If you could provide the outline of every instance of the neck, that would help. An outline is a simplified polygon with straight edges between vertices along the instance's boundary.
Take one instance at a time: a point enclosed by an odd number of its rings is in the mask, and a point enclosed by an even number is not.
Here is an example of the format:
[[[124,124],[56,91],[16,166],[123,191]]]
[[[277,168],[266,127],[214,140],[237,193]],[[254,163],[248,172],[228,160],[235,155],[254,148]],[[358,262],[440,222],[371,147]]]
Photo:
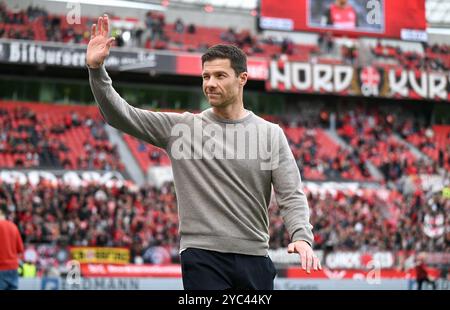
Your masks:
[[[230,104],[223,107],[212,107],[212,109],[213,113],[221,118],[229,120],[238,120],[244,118],[247,114],[248,112],[244,109],[243,102],[241,101],[235,104]]]

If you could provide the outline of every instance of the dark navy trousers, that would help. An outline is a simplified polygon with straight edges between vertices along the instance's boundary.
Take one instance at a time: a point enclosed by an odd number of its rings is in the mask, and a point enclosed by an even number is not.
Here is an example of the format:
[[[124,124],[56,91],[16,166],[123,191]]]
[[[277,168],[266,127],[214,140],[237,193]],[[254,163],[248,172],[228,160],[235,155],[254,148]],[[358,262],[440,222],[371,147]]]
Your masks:
[[[213,251],[194,248],[189,248],[181,252],[181,260],[183,284],[185,290],[220,290],[233,289],[256,290],[273,290],[273,282],[276,275],[276,270],[273,263],[269,257],[217,252]]]

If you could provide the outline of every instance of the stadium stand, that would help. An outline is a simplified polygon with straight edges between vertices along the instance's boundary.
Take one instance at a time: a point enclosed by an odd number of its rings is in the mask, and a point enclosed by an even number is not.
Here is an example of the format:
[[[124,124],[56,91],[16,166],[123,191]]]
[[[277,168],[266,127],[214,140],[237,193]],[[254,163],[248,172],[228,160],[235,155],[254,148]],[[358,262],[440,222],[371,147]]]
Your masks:
[[[328,101],[321,111],[328,115],[325,122],[321,114],[306,118],[269,115],[265,118],[279,124],[285,133],[305,185],[315,235],[314,248],[325,253],[338,252],[450,252],[450,201],[444,192],[450,185],[450,125],[422,121],[422,117],[409,117],[376,108],[337,108]],[[161,246],[169,250],[172,262],[178,262],[179,247],[177,202],[173,183],[167,182],[160,187],[143,184],[111,185],[86,183],[79,187],[42,181],[35,185],[5,182],[0,176],[0,204],[7,205],[11,213],[10,217],[18,226],[27,246],[48,246],[50,253],[73,246],[122,247],[130,249],[132,263],[154,263],[145,255],[151,247]],[[412,50],[377,39],[368,44],[363,40],[347,37],[348,45],[339,43],[340,38],[327,33],[318,34],[316,43],[297,43],[287,36],[283,38],[257,34],[245,29],[237,31],[229,27],[185,23],[181,18],[168,24],[163,13],[148,12],[144,19],[112,17],[112,32],[118,47],[143,48],[150,50],[165,50],[173,53],[202,52],[215,43],[231,43],[240,47],[249,55],[282,62],[291,61],[338,65],[370,65],[383,68],[410,69],[419,77],[422,72],[447,72],[450,68],[450,47],[445,44],[416,43]],[[21,171],[32,169],[74,171],[119,171],[125,174],[128,167],[107,133],[106,126],[96,106],[19,101],[0,98],[0,169]],[[44,8],[29,7],[25,10],[13,10],[0,2],[0,38],[87,45],[90,35],[90,26],[97,21],[82,15],[80,24],[72,25],[61,15],[51,13]],[[144,178],[152,167],[169,168],[171,164],[168,156],[163,150],[125,134],[118,135],[136,161]],[[269,208],[270,249],[284,249],[289,243],[290,237],[284,226],[282,215],[274,199]],[[37,264],[40,274],[53,267],[39,260]],[[329,182],[337,182],[338,188],[316,190]],[[342,189],[338,186],[357,183],[356,189]],[[336,116],[334,127],[330,122],[328,113]],[[443,227],[443,234],[435,233]],[[315,106],[312,101],[305,106]]]
[[[97,109],[93,106],[64,106],[34,103],[2,102],[0,110],[1,123],[0,128],[2,133],[0,145],[0,166],[9,168],[16,167],[30,168],[35,167],[49,167],[71,169],[124,170],[124,166],[120,162],[116,149],[109,141]]]

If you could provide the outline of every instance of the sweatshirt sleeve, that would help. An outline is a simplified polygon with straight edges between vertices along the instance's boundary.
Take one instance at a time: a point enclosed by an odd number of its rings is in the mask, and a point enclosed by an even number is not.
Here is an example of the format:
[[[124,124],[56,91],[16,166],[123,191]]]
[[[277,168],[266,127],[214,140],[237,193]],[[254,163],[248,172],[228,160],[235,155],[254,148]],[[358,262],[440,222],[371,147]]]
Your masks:
[[[279,134],[278,147],[279,152],[276,157],[278,162],[272,172],[272,181],[276,200],[281,212],[281,215],[291,238],[291,242],[303,240],[307,242],[312,246],[313,239],[312,226],[309,221],[310,219],[310,212],[306,196],[302,189],[301,177],[299,171],[285,135],[282,129],[278,127]]]
[[[89,80],[92,91],[101,113],[105,121],[110,125],[126,133],[159,147],[165,148],[169,139],[172,127],[181,119],[181,114],[177,113],[154,112],[133,107],[124,100],[115,90],[112,85],[112,81],[105,69],[102,65],[100,68],[94,69],[89,68]]]

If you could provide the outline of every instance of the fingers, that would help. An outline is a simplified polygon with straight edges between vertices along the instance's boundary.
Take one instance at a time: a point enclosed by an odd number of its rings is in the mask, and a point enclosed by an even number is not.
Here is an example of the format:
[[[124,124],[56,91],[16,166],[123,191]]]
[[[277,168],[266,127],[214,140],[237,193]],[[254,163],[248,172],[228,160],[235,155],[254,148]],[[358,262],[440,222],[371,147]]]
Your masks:
[[[91,28],[91,39],[93,39],[96,35],[96,24],[93,24]]]
[[[307,260],[306,265],[307,263],[307,267],[306,271],[307,273],[311,273],[311,269],[313,260],[313,256],[311,251],[310,253],[309,250],[306,255]]]
[[[320,263],[319,259],[315,256],[313,258],[313,268],[316,272],[318,269],[318,267]]]
[[[105,13],[103,17],[99,17],[98,20],[97,24],[93,24],[91,30],[91,38],[92,40],[95,36],[100,35],[107,37],[109,33],[109,20],[107,15]]]
[[[98,35],[102,35],[103,33],[103,17],[99,17],[98,20],[98,24],[97,22],[98,27],[97,32]]]
[[[114,36],[113,38],[112,36],[111,38],[109,38],[106,44],[108,48],[111,48],[112,45],[115,40]]]
[[[288,245],[288,253],[298,253],[301,258],[301,268],[307,272],[308,274],[311,273],[311,269],[316,270],[322,270],[322,266],[318,257],[314,255],[312,248],[305,242],[293,242]]]
[[[107,14],[104,14],[103,18],[103,22],[102,35],[104,36],[108,36],[109,32],[109,20]]]
[[[290,243],[288,246],[288,253],[294,253],[295,251],[295,247],[294,243]]]
[[[300,252],[299,253],[301,257],[301,265],[303,270],[306,270],[307,264],[307,256],[305,251],[304,250]]]

